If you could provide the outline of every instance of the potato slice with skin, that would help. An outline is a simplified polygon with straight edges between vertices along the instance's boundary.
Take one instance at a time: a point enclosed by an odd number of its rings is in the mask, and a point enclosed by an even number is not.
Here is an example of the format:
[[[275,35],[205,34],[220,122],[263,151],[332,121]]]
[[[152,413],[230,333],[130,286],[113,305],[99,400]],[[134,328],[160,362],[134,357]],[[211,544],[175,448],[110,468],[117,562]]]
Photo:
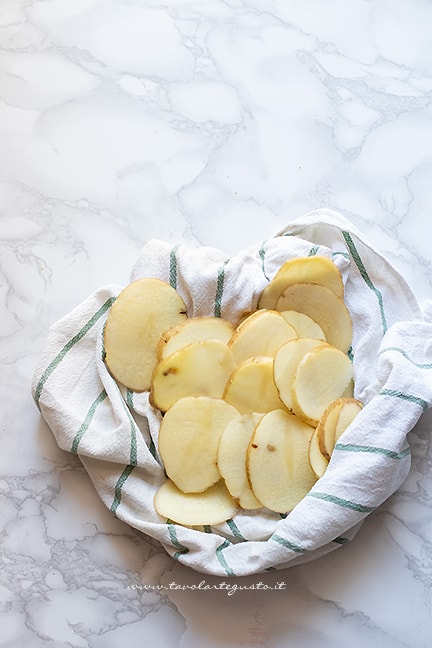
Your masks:
[[[234,329],[232,323],[225,319],[216,317],[206,317],[192,317],[163,333],[159,341],[157,349],[158,360],[165,358],[175,351],[191,343],[206,340],[213,339],[228,343],[232,336]]]
[[[299,338],[308,338],[326,341],[326,338],[324,332],[320,326],[306,314],[292,310],[280,312],[281,314],[289,324],[291,324],[295,329]]]
[[[323,342],[319,340],[306,338],[299,338],[294,340],[289,341],[278,350],[274,358],[273,371],[273,378],[281,400],[289,410],[293,410],[293,393],[292,389],[297,369],[300,363],[307,353],[318,347],[322,346]]]
[[[306,314],[320,325],[324,332],[327,342],[347,353],[352,341],[352,322],[350,314],[342,299],[334,294],[329,288],[316,284],[306,283],[302,284],[298,283],[288,287],[281,293],[276,305],[276,309],[282,312],[288,310],[296,310]]]
[[[354,398],[344,398],[341,409],[339,410],[339,414],[335,430],[335,442],[337,442],[340,437],[345,431],[353,421],[354,419],[359,413],[363,407],[363,404],[358,400]]]
[[[316,428],[316,433],[320,452],[324,456],[327,461],[329,461],[335,444],[335,431],[343,399],[336,399],[325,409]]]
[[[294,415],[282,410],[274,410],[263,417],[256,427],[250,443],[247,455],[247,467],[248,477],[252,491],[262,504],[271,510],[281,513],[285,513],[291,510],[309,491],[317,479],[311,468],[308,459],[309,442],[313,429]]]
[[[323,454],[320,449],[318,438],[317,428],[316,427],[310,438],[308,456],[310,465],[315,475],[319,478],[324,474],[328,466],[329,461]]]
[[[363,406],[361,402],[354,398],[341,397],[332,402],[325,410],[317,426],[317,433],[318,441],[321,453],[329,459],[333,451],[334,446],[340,437],[361,410]]]
[[[283,409],[284,405],[280,399],[278,392],[273,380],[273,358],[269,357],[256,357],[245,361],[235,369],[228,381],[223,397],[226,401],[232,405],[242,414],[257,412],[265,413],[275,409]]]
[[[279,312],[271,310],[260,310],[255,312],[245,319],[236,329],[229,343],[231,349],[238,364],[257,356],[273,356],[279,347],[287,341],[297,337],[297,332],[294,327],[289,324]]]
[[[255,509],[262,508],[262,504],[257,499],[250,488],[247,476],[246,467],[246,454],[253,431],[263,415],[256,413],[243,415],[239,418],[234,418],[225,428],[219,440],[218,455],[217,464],[220,472],[231,495],[243,509]]]
[[[220,524],[233,517],[237,509],[237,505],[231,496],[222,480],[200,493],[182,493],[171,480],[166,480],[159,488],[154,497],[154,504],[156,512],[164,518],[185,526],[212,525]]]
[[[207,396],[215,398],[221,398],[227,382],[235,366],[234,356],[226,344],[217,340],[206,340],[193,343],[179,349],[160,362],[156,367],[153,375],[150,399],[152,405],[162,411],[166,411],[174,403],[181,398],[188,396]]]
[[[329,345],[324,345],[314,349],[305,356],[299,365],[294,379],[292,392],[294,413],[312,425],[317,425],[325,409],[335,400],[341,396],[353,377],[353,365],[347,356],[340,350]]]
[[[157,362],[157,343],[163,331],[186,320],[187,316],[185,305],[181,297],[170,285],[159,279],[143,278],[130,283],[119,295],[110,310],[104,331],[105,362],[110,372],[115,379],[130,389],[136,391],[144,391],[150,388],[152,374]]]
[[[281,292],[291,285],[301,283],[310,283],[322,285],[326,287],[334,293],[338,298],[343,298],[344,292],[344,288],[341,275],[336,265],[326,257],[318,256],[304,257],[288,260],[283,264],[263,292],[258,303],[258,308],[263,308],[274,309]]]
[[[217,465],[217,456],[219,440],[225,428],[231,420],[240,416],[237,410],[223,400],[206,397],[187,397],[177,401],[166,413],[161,423],[158,441],[159,452],[167,475],[182,492],[202,492],[218,481],[221,477]]]

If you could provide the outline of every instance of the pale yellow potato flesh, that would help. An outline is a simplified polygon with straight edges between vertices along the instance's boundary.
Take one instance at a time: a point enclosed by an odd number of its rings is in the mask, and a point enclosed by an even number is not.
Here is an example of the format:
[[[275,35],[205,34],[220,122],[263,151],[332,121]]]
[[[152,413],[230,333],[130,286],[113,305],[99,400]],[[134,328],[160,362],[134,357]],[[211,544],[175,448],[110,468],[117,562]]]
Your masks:
[[[319,346],[322,346],[323,342],[319,340],[307,338],[300,338],[286,342],[278,351],[274,357],[273,372],[273,378],[279,394],[280,399],[289,410],[293,410],[293,393],[292,389],[297,369],[306,354]]]
[[[350,314],[343,300],[326,287],[321,285],[309,283],[291,285],[280,294],[276,304],[276,309],[281,312],[289,310],[295,310],[304,313],[318,323],[324,332],[327,342],[347,353],[352,341],[352,322]]]
[[[160,339],[157,349],[158,360],[162,360],[178,349],[195,342],[212,339],[228,343],[232,336],[234,329],[233,324],[226,319],[208,316],[210,317],[192,317],[163,333]]]
[[[341,408],[339,411],[339,414],[335,429],[335,442],[337,442],[340,437],[345,431],[353,421],[359,413],[363,407],[362,403],[356,399],[352,398],[345,398]]]
[[[293,326],[289,324],[279,312],[271,310],[260,310],[255,312],[244,320],[236,329],[229,343],[231,349],[238,364],[257,356],[273,356],[280,346],[291,339],[297,338],[297,332]]]
[[[353,398],[354,396],[354,377],[349,383],[342,395],[343,398]]]
[[[352,320],[343,299],[344,287],[339,270],[328,258],[317,256],[291,260],[283,265],[261,295],[258,311],[244,314],[236,328],[228,320],[214,317],[187,318],[186,307],[179,294],[165,282],[158,279],[140,279],[129,285],[119,296],[111,308],[104,333],[105,363],[114,378],[134,391],[150,390],[150,403],[164,414],[159,433],[158,446],[167,477],[154,499],[155,510],[162,516],[182,525],[196,527],[221,523],[234,515],[238,507],[249,510],[265,507],[280,513],[287,513],[302,499],[327,468],[335,443],[361,409],[361,403],[353,398],[353,367],[346,354],[352,342]]]
[[[330,403],[324,412],[316,428],[319,447],[323,456],[330,459],[334,447],[337,441],[361,410],[363,406],[361,402],[356,399],[349,397],[341,397]]]
[[[162,517],[184,526],[215,525],[220,524],[233,517],[237,510],[237,506],[222,480],[216,483],[203,492],[197,493],[184,493],[170,480],[166,480],[158,489],[154,498],[155,511]]]
[[[339,298],[343,298],[344,294],[344,288],[341,275],[337,267],[331,260],[326,257],[320,256],[312,256],[293,259],[288,260],[281,266],[276,274],[262,293],[258,304],[258,308],[274,309],[281,292],[291,285],[302,283],[310,283],[322,285],[329,289]]]
[[[322,455],[329,461],[335,444],[335,431],[343,399],[341,398],[331,402],[324,411],[316,428],[316,432],[319,448]]]
[[[219,442],[217,463],[220,472],[231,495],[242,509],[255,509],[262,508],[262,504],[257,499],[254,495],[249,485],[246,469],[246,454],[252,434],[256,426],[262,417],[261,414],[253,413],[243,415],[230,421],[221,435]]]
[[[226,401],[232,405],[242,414],[257,412],[265,413],[275,409],[284,408],[283,404],[279,397],[278,391],[273,380],[273,358],[261,356],[247,360],[235,369],[228,381],[223,397]]]
[[[316,322],[307,315],[293,310],[280,312],[286,321],[294,327],[297,333],[297,337],[314,339],[326,341],[326,338],[323,330]]]
[[[187,319],[186,307],[180,295],[168,284],[159,279],[143,278],[130,283],[119,295],[110,310],[104,331],[105,362],[110,372],[115,379],[130,389],[139,392],[150,389],[152,374],[157,362],[157,345],[161,335],[166,329],[179,324]]]
[[[227,382],[235,367],[235,362],[233,354],[226,344],[217,340],[202,340],[180,348],[158,363],[154,371],[152,382],[150,399],[153,406],[163,411],[168,410],[171,405],[181,398],[188,396],[208,396],[214,398],[219,398],[223,395]]]
[[[167,475],[182,492],[202,492],[221,478],[217,464],[217,456],[220,437],[230,421],[239,416],[238,411],[223,400],[206,397],[187,397],[177,401],[166,413],[161,422],[158,440],[158,448]]]
[[[263,417],[256,427],[251,440],[247,454],[247,472],[251,488],[257,498],[266,507],[279,513],[286,513],[292,510],[310,490],[317,478],[309,463],[309,441],[314,429],[295,416],[283,410],[274,410]]]
[[[320,478],[325,472],[328,466],[329,461],[321,452],[319,443],[318,438],[317,428],[315,428],[310,438],[309,445],[309,452],[308,456],[310,465],[317,478]]]
[[[353,366],[347,355],[338,349],[325,344],[308,352],[298,366],[293,384],[292,394],[293,400],[293,412],[312,425],[317,425],[326,408],[335,400],[341,396],[353,378]]]

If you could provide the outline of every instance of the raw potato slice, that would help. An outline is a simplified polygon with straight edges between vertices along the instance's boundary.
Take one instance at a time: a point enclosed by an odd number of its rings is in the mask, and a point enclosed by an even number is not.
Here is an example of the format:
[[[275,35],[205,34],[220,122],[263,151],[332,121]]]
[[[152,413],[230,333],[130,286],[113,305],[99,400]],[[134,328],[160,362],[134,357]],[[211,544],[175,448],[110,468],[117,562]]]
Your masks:
[[[274,309],[281,292],[287,287],[294,284],[303,283],[310,283],[322,285],[329,289],[339,298],[343,298],[344,292],[344,288],[341,275],[337,267],[331,260],[326,257],[320,256],[312,256],[293,259],[286,261],[280,268],[277,273],[264,290],[259,301],[258,308]]]
[[[352,398],[345,398],[341,407],[335,430],[335,444],[340,437],[345,431],[356,417],[363,407],[362,403],[356,399]]]
[[[274,382],[278,390],[280,399],[290,411],[293,409],[293,393],[292,388],[296,372],[299,365],[305,355],[314,349],[323,345],[322,341],[306,338],[299,338],[288,342],[279,349],[274,358],[273,373]]]
[[[222,400],[205,397],[187,397],[176,402],[165,415],[160,426],[158,442],[159,450],[167,475],[182,492],[202,492],[215,483],[221,478],[217,465],[217,455],[220,436],[230,421],[240,415],[232,406]]]
[[[168,480],[160,486],[154,497],[154,504],[156,512],[163,517],[185,526],[210,525],[220,524],[233,517],[237,509],[237,505],[229,493],[222,479],[202,493],[184,493],[178,489],[172,481]]]
[[[342,299],[334,294],[329,288],[317,284],[306,283],[302,284],[295,284],[285,289],[281,294],[276,305],[277,311],[295,310],[306,314],[320,325],[324,332],[327,342],[345,352],[349,349],[352,339],[352,322],[350,314]]]
[[[187,316],[185,304],[179,294],[168,284],[159,279],[143,278],[130,283],[119,295],[110,310],[104,332],[105,362],[112,376],[131,390],[144,391],[150,388],[152,374],[157,362],[157,344],[163,331],[186,320]]]
[[[275,410],[265,415],[256,427],[250,443],[247,455],[247,468],[250,485],[255,495],[263,505],[272,510],[281,513],[289,512],[308,492],[316,481],[316,476],[310,466],[308,457],[309,451],[309,442],[313,429],[295,416],[282,410]]]
[[[223,397],[226,401],[232,405],[242,414],[256,412],[265,413],[275,409],[283,409],[284,405],[280,399],[278,392],[273,380],[273,358],[267,357],[258,357],[247,360],[235,369],[228,382]]]
[[[238,326],[231,339],[229,345],[234,355],[236,362],[239,364],[253,357],[260,356],[273,356],[279,347],[289,340],[297,337],[297,333],[294,327],[289,324],[279,312],[270,310],[262,310],[255,312],[247,318]]]
[[[281,314],[285,319],[285,320],[294,327],[297,332],[297,336],[300,338],[308,338],[326,341],[324,332],[320,326],[306,314],[292,310],[281,312]]]
[[[243,509],[255,509],[262,508],[262,504],[256,498],[250,488],[247,476],[246,467],[246,454],[252,434],[256,426],[262,417],[262,414],[252,413],[233,419],[226,427],[220,438],[218,450],[218,457],[217,461],[219,470],[231,495]]]
[[[309,462],[312,469],[316,476],[319,478],[324,474],[328,466],[329,461],[321,452],[319,443],[318,438],[317,429],[316,427],[310,438],[309,445]]]
[[[193,317],[163,333],[160,339],[157,349],[158,359],[161,360],[180,348],[194,342],[213,339],[228,343],[233,333],[233,325],[229,321],[222,318],[214,317]]]
[[[342,406],[342,399],[336,399],[325,409],[316,428],[316,433],[320,452],[327,461],[329,461],[335,444],[335,430],[339,415],[340,410]]]
[[[181,398],[188,396],[207,396],[215,398],[222,397],[227,381],[235,367],[233,354],[226,344],[217,340],[206,340],[193,343],[179,349],[160,362],[156,367],[153,375],[151,397],[152,405],[164,412],[175,402]]]
[[[354,396],[354,380],[352,379],[346,388],[341,396],[341,397],[346,398],[353,398]]]
[[[298,366],[293,385],[293,412],[312,425],[317,425],[325,409],[335,400],[340,397],[353,377],[353,366],[350,360],[342,351],[328,345],[324,345],[314,349],[305,356]]]
[[[334,446],[339,438],[355,418],[362,408],[362,403],[356,399],[342,397],[333,402],[327,407],[322,416],[316,429],[319,447],[322,455],[329,459],[333,451]]]

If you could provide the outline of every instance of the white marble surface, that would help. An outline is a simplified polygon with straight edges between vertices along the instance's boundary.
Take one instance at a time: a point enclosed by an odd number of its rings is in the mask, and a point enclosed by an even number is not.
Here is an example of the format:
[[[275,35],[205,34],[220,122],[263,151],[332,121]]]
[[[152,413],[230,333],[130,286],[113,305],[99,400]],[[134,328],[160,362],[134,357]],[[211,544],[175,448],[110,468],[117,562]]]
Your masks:
[[[413,466],[406,483],[384,506],[368,518],[353,543],[316,562],[273,574],[234,581],[251,589],[228,594],[227,590],[200,592],[169,588],[169,584],[196,585],[204,578],[168,558],[157,545],[118,521],[101,504],[77,459],[59,450],[30,397],[30,382],[50,325],[97,288],[110,282],[127,283],[131,265],[143,243],[151,238],[216,246],[230,254],[274,234],[292,219],[315,207],[332,207],[349,217],[405,276],[421,302],[431,297],[432,51],[432,3],[422,0],[165,0],[0,0],[0,257],[1,413],[0,494],[1,500],[0,647],[111,648],[128,645],[174,646],[203,648],[264,646],[282,648],[428,648],[432,643],[432,415],[426,414],[412,434]],[[285,582],[282,590],[253,589],[261,583]],[[221,579],[206,577],[207,584],[220,584]]]

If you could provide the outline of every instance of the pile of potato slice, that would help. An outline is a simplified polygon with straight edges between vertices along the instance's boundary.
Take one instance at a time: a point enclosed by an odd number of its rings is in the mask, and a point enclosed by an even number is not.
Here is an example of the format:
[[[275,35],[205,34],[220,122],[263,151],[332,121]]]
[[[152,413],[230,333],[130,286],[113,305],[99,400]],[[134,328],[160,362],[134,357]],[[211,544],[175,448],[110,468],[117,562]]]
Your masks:
[[[283,514],[288,513],[308,492],[327,467],[336,441],[360,411],[362,404],[353,397],[354,376],[352,363],[347,354],[352,341],[352,321],[344,300],[344,288],[340,272],[330,259],[319,255],[290,260],[283,264],[261,295],[256,312],[245,315],[236,326],[226,319],[214,317],[188,317],[183,300],[173,288],[159,279],[145,278],[133,282],[123,290],[111,308],[104,332],[105,362],[113,378],[136,392],[149,391],[151,404],[163,413],[158,442],[159,453],[165,468],[166,480],[156,493],[153,506],[160,515],[186,526],[214,525],[231,518],[239,507],[249,510],[264,508]]]

